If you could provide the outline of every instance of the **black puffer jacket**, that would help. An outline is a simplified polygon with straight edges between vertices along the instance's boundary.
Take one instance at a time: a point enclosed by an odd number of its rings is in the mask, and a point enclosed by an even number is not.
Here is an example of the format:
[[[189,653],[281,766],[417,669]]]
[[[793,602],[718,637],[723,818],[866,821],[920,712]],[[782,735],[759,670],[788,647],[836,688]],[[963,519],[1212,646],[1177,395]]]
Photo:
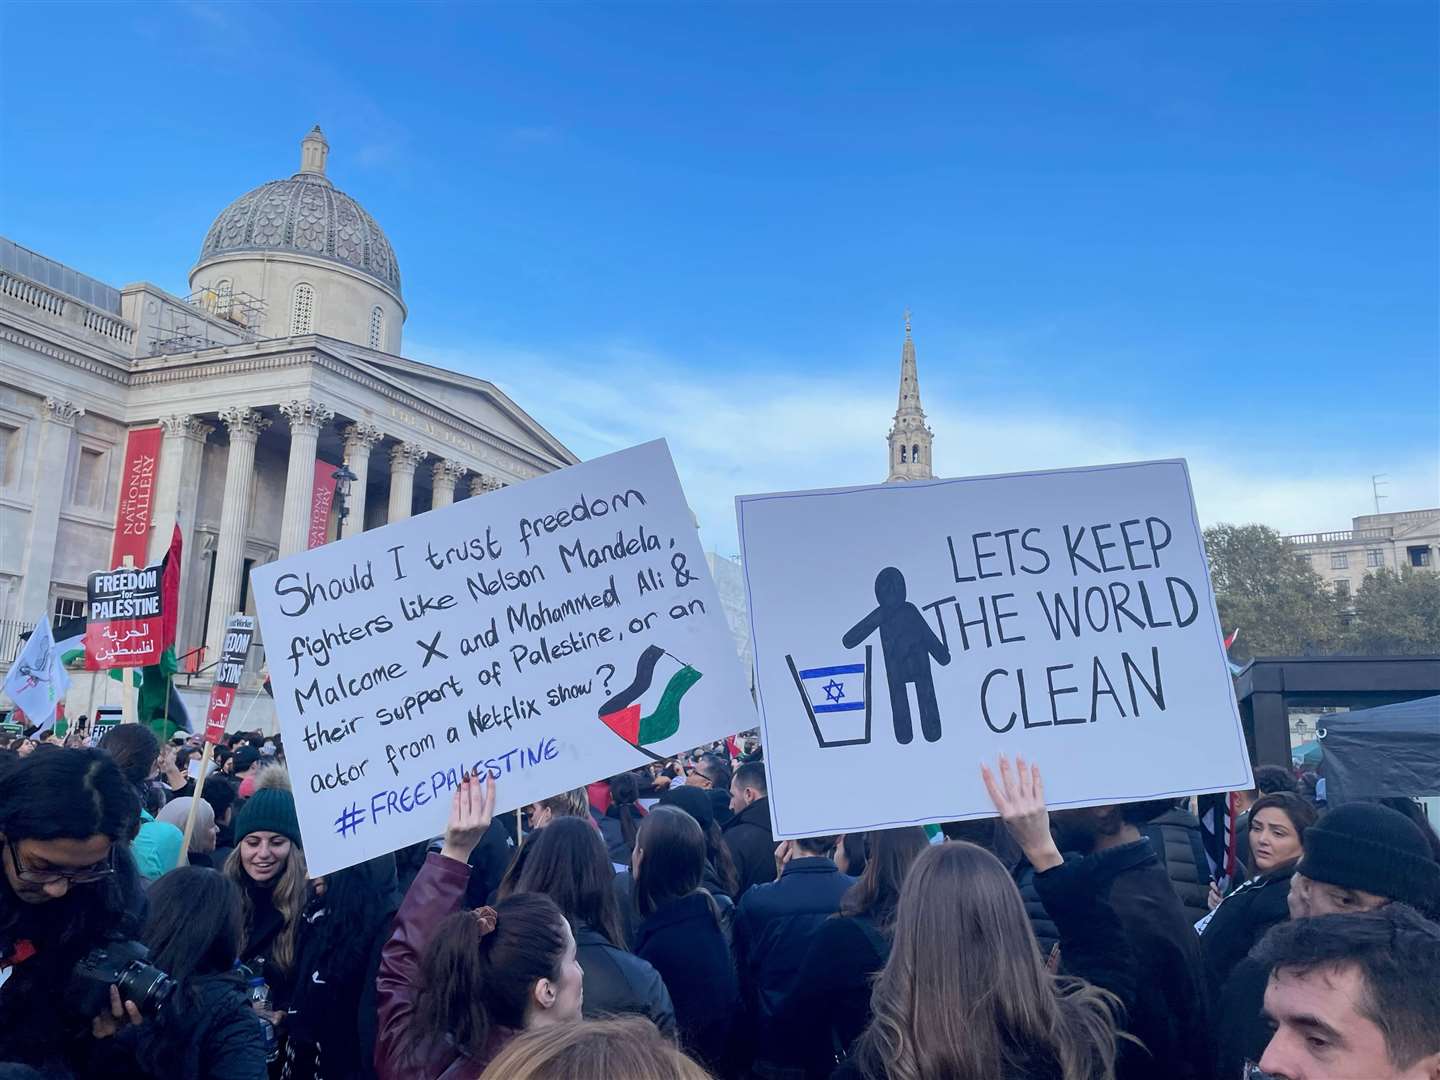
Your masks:
[[[263,1036],[259,1020],[249,1004],[244,979],[232,973],[192,978],[158,1021],[152,1019],[137,1027],[122,1028],[114,1038],[114,1049],[124,1057],[106,1063],[104,1074],[115,1080],[126,1080],[164,1076],[194,1080],[265,1080],[267,1069]]]
[[[596,1019],[617,1014],[638,1014],[649,1018],[664,1035],[673,1036],[675,1029],[674,1007],[663,979],[650,963],[614,945],[601,933],[584,922],[574,926],[578,960],[583,971],[583,1014],[586,1019]]]
[[[775,847],[768,808],[768,798],[760,798],[734,816],[722,829],[723,838],[730,850],[736,869],[738,883],[735,897],[737,904],[752,885],[774,881],[776,877]]]
[[[1271,927],[1289,918],[1288,897],[1295,864],[1246,881],[1231,892],[1215,911],[1205,927],[1201,937],[1201,944],[1211,982],[1212,993],[1217,996],[1235,968]]]
[[[1194,815],[1185,810],[1176,808],[1164,813],[1141,828],[1142,835],[1147,836],[1159,857],[1192,925],[1210,912],[1207,899],[1210,879],[1200,823]]]

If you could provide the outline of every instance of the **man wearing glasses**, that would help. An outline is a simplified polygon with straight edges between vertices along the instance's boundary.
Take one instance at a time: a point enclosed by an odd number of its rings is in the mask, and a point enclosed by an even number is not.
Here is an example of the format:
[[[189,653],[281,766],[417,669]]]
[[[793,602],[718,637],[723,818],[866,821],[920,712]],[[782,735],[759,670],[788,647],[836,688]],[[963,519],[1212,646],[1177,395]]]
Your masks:
[[[686,785],[705,790],[712,803],[716,821],[722,828],[733,816],[730,806],[730,784],[732,775],[729,763],[718,754],[708,753],[699,756],[686,770]]]
[[[0,778],[0,998],[0,1017],[24,1017],[24,1021],[0,1024],[0,1061],[33,1064],[64,1061],[75,1075],[91,1075],[89,1058],[94,1044],[81,1033],[102,1034],[96,1018],[73,1015],[66,1008],[68,982],[76,962],[92,949],[118,937],[132,937],[137,929],[135,913],[143,902],[134,863],[126,847],[140,811],[136,795],[114,762],[100,750],[60,748],[11,764]],[[123,1015],[139,1020],[132,1004]],[[113,1017],[106,1016],[106,1031],[114,1031]]]

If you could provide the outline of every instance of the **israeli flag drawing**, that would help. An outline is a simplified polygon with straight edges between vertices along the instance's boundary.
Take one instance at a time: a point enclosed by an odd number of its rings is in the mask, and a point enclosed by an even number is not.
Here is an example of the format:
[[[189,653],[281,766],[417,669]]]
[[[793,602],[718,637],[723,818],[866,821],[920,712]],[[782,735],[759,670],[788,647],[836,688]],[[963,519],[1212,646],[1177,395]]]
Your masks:
[[[870,692],[872,646],[866,646],[864,662],[839,664],[800,669],[796,664],[793,657],[787,654],[786,658],[819,746],[823,748],[869,744],[871,731]]]

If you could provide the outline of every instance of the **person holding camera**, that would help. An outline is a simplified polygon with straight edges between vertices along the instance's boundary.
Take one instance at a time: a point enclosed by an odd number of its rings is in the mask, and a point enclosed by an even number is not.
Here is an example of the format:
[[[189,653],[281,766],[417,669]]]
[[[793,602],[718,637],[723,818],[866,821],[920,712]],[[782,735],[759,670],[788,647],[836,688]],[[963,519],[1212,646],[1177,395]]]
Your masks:
[[[94,749],[58,749],[7,764],[0,778],[0,974],[0,1061],[19,1062],[87,1075],[97,1039],[114,1029],[110,1006],[119,1010],[123,1022],[136,1023],[142,1016],[135,1002],[123,1003],[113,986],[102,985],[102,1006],[86,1014],[80,1002],[94,998],[74,991],[77,966],[103,970],[105,962],[89,963],[97,950],[135,936],[144,902],[128,841],[135,829],[139,810],[135,793],[109,755]]]
[[[146,961],[128,966],[123,980],[132,995],[143,999],[137,1008],[145,1018],[142,1023],[120,1027],[111,1041],[113,1050],[102,1071],[111,1080],[266,1080],[267,1051],[260,1022],[251,1007],[246,980],[236,967],[245,932],[240,889],[213,869],[185,866],[162,875],[149,889],[150,910],[140,939],[150,952]]]

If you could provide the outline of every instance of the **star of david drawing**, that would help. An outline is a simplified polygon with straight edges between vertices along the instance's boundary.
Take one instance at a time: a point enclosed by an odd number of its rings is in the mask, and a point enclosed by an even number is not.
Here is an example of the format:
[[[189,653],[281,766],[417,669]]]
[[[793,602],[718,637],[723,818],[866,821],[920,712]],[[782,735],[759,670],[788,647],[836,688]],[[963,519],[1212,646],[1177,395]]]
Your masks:
[[[838,702],[845,696],[844,693],[843,685],[832,678],[830,682],[826,684],[822,687],[825,693],[827,702]]]

